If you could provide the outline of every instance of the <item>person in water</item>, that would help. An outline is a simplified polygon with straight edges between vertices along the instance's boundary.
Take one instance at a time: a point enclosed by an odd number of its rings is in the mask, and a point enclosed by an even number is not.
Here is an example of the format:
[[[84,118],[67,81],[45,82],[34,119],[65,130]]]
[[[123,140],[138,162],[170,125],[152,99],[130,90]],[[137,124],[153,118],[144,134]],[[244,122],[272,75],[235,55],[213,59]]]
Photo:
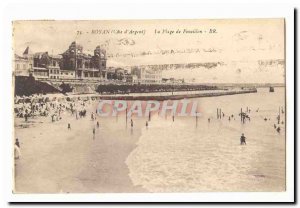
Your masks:
[[[281,128],[278,126],[276,130],[279,134],[281,129]]]
[[[245,138],[244,133],[242,133],[242,135],[240,139],[241,145],[246,145],[246,136]]]

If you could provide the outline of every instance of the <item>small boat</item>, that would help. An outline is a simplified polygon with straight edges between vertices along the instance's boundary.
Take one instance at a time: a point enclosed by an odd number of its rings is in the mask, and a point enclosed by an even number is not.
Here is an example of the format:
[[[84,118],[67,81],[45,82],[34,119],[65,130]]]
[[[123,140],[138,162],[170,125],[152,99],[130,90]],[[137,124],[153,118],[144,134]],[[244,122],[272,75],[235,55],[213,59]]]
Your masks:
[[[270,87],[269,90],[269,92],[274,92],[274,87]]]

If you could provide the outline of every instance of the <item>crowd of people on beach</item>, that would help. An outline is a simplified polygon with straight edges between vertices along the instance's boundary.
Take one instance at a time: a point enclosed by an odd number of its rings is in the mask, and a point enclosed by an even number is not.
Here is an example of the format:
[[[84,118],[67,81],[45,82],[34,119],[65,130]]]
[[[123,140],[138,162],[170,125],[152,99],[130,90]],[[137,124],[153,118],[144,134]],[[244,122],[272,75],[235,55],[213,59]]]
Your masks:
[[[76,115],[76,118],[80,118],[85,117],[87,112],[85,106],[87,101],[79,98],[76,100],[68,100],[62,97],[61,98],[53,97],[52,99],[48,97],[44,97],[43,95],[34,95],[36,96],[20,97],[15,97],[15,105],[14,110],[16,117],[23,118],[27,122],[30,117],[35,117],[39,116],[42,117],[46,117],[50,116],[52,122],[54,122],[62,119],[62,113],[66,112],[70,112],[72,115]]]

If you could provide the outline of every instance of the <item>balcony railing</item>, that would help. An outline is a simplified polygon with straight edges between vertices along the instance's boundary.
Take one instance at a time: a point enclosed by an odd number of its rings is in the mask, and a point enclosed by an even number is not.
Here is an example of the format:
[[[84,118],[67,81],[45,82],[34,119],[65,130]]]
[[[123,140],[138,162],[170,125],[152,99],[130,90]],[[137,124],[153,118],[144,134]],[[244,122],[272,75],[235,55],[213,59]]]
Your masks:
[[[77,68],[77,70],[88,71],[97,72],[101,71],[99,69],[95,68]]]

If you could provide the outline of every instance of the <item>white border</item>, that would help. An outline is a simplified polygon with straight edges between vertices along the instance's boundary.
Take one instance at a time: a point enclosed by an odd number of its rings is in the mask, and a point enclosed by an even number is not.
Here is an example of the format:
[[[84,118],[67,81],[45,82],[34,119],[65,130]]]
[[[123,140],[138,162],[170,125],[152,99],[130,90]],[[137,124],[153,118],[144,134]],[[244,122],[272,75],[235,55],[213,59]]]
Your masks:
[[[294,199],[294,36],[293,7],[280,4],[259,5],[247,4],[240,5],[234,4],[208,4],[202,5],[194,3],[192,4],[143,4],[124,4],[119,2],[118,4],[91,4],[87,3],[81,4],[42,4],[38,3],[32,4],[19,2],[21,3],[15,4],[7,5],[2,12],[1,25],[5,26],[5,30],[1,30],[1,43],[1,57],[5,63],[0,65],[1,103],[1,129],[0,133],[1,159],[5,166],[0,172],[4,172],[5,183],[3,187],[6,198],[6,201],[15,202],[66,202],[119,202],[141,202],[145,201],[160,202],[235,202],[263,202],[267,201],[272,202],[292,202]],[[11,190],[12,184],[12,162],[11,157],[12,153],[11,148],[12,122],[11,109],[12,99],[11,94],[12,90],[11,65],[12,50],[11,25],[11,20],[38,19],[59,19],[63,20],[102,19],[202,19],[239,18],[286,18],[286,56],[287,100],[287,149],[286,153],[287,157],[287,192],[277,192],[217,193],[213,192],[209,193],[169,194],[12,194]]]

